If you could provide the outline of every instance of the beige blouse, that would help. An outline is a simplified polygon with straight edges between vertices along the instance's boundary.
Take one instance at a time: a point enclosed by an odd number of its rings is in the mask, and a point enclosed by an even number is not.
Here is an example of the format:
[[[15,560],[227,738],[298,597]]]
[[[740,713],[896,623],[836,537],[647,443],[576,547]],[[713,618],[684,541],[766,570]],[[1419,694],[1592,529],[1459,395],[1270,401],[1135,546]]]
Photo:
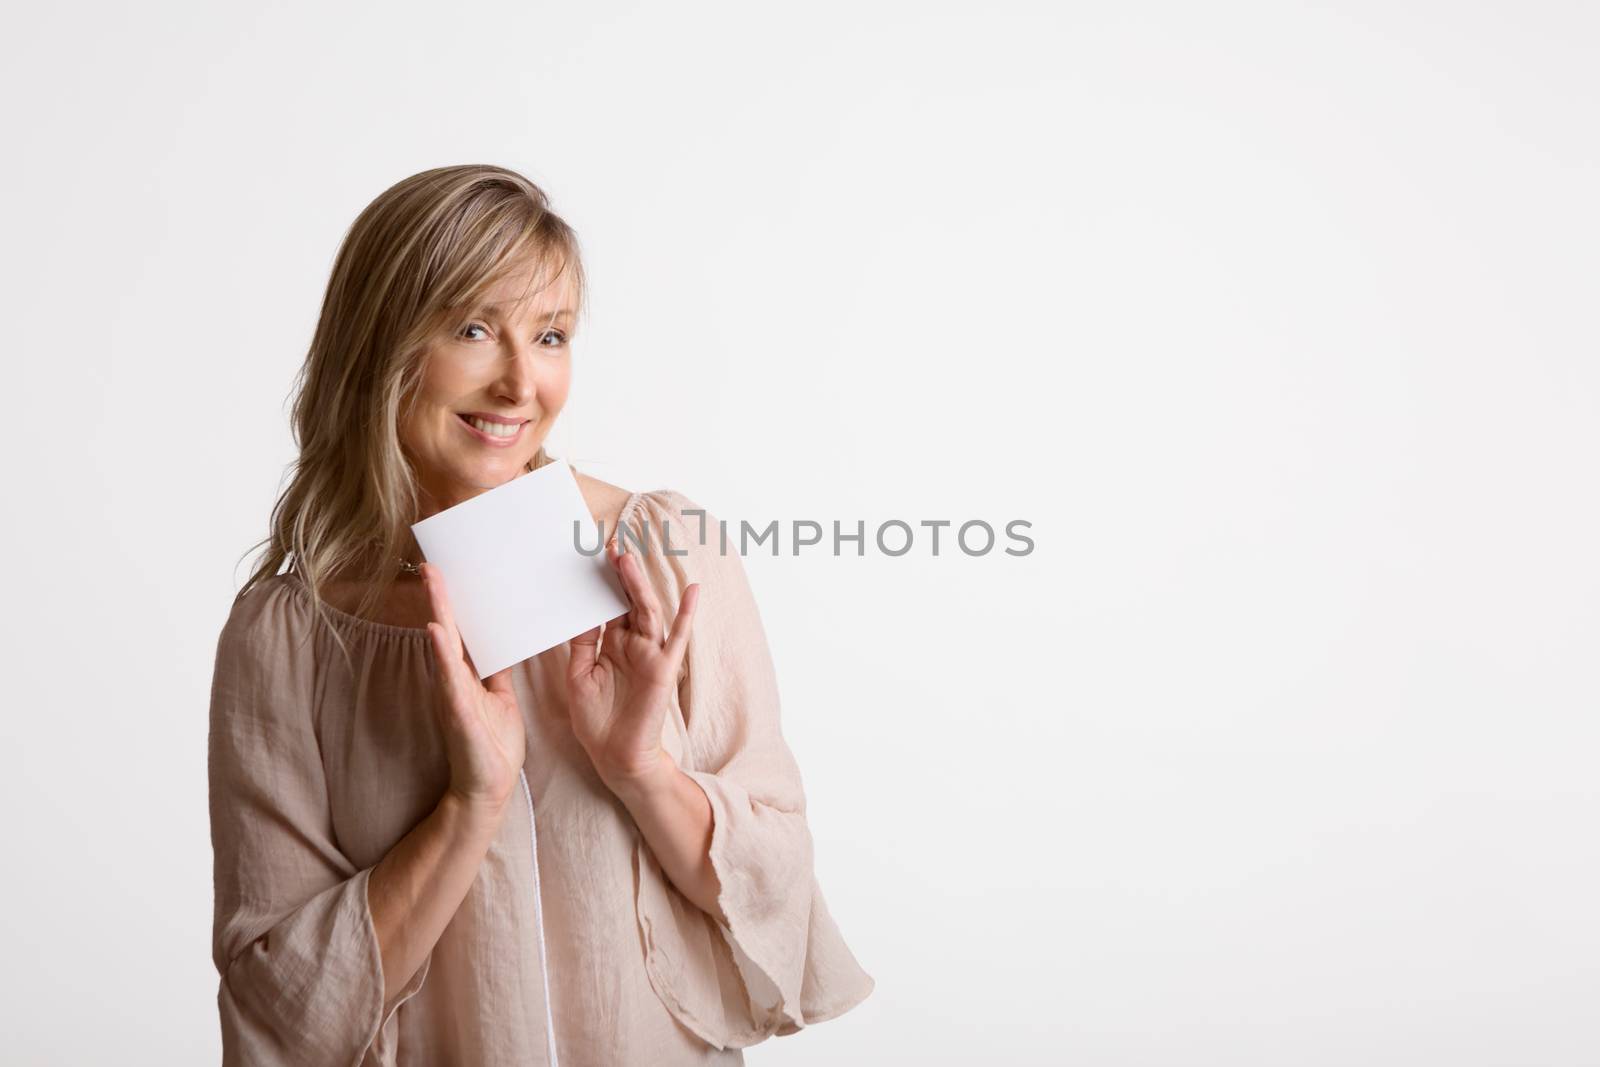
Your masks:
[[[513,668],[528,739],[522,800],[514,800],[469,892],[423,964],[385,1013],[381,959],[365,888],[374,864],[436,805],[450,774],[430,701],[439,699],[426,630],[373,622],[327,608],[351,651],[348,665],[298,575],[282,574],[237,599],[219,639],[211,700],[208,766],[215,897],[213,948],[225,1064],[629,1067],[743,1063],[742,1047],[838,1016],[861,1002],[875,987],[840,935],[817,884],[800,773],[780,730],[778,690],[761,621],[738,554],[720,552],[717,519],[706,515],[704,546],[693,502],[673,490],[631,494],[620,520],[649,541],[645,568],[669,613],[691,581],[703,584],[682,681],[664,726],[663,746],[710,799],[714,822],[710,851],[727,926],[697,907],[665,875],[625,807],[600,780],[568,726],[564,681],[569,645],[558,646]],[[664,523],[675,552],[660,550]]]

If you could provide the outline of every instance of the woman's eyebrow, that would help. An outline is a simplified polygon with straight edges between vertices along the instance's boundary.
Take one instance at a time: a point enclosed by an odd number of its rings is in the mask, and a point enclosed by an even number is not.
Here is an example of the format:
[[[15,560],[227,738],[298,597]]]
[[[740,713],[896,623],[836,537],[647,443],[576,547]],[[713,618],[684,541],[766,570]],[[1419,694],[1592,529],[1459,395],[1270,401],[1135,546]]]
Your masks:
[[[572,318],[574,314],[571,308],[563,308],[552,313],[548,311],[534,315],[536,321],[547,321],[553,319]],[[497,302],[495,303],[484,303],[477,306],[479,311],[493,311],[515,302]]]

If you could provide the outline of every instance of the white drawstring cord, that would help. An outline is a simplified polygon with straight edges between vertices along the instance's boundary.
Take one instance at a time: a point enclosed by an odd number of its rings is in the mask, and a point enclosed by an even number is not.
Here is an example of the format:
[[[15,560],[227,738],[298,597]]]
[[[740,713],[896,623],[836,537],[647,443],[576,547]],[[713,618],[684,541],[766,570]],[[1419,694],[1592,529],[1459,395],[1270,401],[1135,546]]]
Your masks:
[[[552,994],[546,963],[546,951],[540,892],[537,853],[537,835],[531,794],[524,772],[518,771],[528,810],[533,861],[535,900],[534,899],[539,949],[539,959],[544,985],[545,1006],[547,1019],[547,1037],[549,1062],[552,1067],[558,1067],[558,1063],[551,1006]]]

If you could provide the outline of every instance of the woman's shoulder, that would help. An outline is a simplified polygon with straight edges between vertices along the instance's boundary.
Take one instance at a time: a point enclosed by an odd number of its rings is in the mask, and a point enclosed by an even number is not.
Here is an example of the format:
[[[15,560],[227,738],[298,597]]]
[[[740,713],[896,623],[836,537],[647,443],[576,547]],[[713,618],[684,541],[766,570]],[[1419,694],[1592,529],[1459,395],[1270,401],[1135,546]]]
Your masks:
[[[218,657],[245,655],[258,657],[270,649],[290,646],[290,639],[302,633],[308,624],[310,612],[302,580],[291,571],[250,582],[236,595],[219,636]]]
[[[574,469],[574,473],[591,514],[607,535],[625,526],[630,531],[623,535],[629,546],[638,545],[644,552],[647,569],[669,567],[676,570],[697,569],[705,565],[701,558],[717,540],[720,521],[693,498],[678,489],[664,487],[632,492]]]
[[[699,512],[698,505],[681,491],[668,488],[633,491],[611,484],[574,468],[573,472],[589,510],[596,522],[603,522],[605,530],[614,530],[622,522],[635,522],[644,512],[651,518],[669,517],[676,523],[682,520],[686,511],[692,520]]]
[[[604,522],[607,529],[613,528],[621,516],[623,509],[634,495],[627,490],[573,468],[573,473],[588,509],[597,523]]]

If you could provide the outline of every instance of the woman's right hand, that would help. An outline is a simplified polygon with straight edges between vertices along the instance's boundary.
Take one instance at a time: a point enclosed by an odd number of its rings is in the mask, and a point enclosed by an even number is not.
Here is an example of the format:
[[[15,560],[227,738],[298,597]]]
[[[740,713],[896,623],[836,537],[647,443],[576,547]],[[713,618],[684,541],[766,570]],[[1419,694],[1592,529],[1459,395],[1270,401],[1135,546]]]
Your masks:
[[[422,563],[421,572],[434,621],[426,625],[439,671],[441,693],[436,705],[451,772],[450,790],[470,808],[500,815],[517,784],[526,756],[524,723],[508,667],[482,681],[469,660],[453,618],[442,576],[435,565]]]

